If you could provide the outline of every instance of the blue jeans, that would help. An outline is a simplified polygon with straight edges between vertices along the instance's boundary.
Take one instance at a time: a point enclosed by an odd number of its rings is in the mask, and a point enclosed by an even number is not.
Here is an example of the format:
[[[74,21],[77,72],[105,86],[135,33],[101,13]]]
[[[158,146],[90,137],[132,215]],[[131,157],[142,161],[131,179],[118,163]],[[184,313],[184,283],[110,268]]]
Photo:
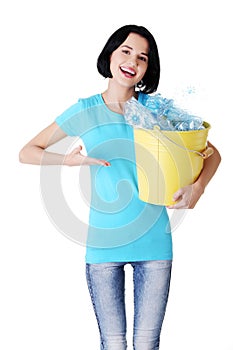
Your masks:
[[[134,286],[134,323],[133,346],[133,350],[158,350],[159,346],[161,329],[165,313],[168,297],[170,284],[172,261],[168,260],[160,260],[158,261],[152,261],[132,262]],[[125,279],[124,266],[128,263],[120,262],[114,263],[86,264],[86,273],[88,286],[99,328],[101,341],[101,350],[124,350],[127,348],[126,335],[126,323],[125,300],[124,294],[125,288]]]

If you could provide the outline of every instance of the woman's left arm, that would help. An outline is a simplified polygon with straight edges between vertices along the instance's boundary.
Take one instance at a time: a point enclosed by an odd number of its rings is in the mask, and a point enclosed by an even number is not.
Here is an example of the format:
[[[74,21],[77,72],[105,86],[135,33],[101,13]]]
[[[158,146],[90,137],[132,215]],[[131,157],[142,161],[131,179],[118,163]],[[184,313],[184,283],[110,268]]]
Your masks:
[[[191,185],[189,185],[178,190],[173,196],[173,200],[177,202],[177,203],[166,208],[173,209],[190,209],[194,208],[199,199],[204,192],[205,188],[214,175],[221,161],[221,157],[219,151],[208,141],[208,146],[213,148],[214,152],[210,157],[204,160],[204,165],[201,173],[196,181]]]

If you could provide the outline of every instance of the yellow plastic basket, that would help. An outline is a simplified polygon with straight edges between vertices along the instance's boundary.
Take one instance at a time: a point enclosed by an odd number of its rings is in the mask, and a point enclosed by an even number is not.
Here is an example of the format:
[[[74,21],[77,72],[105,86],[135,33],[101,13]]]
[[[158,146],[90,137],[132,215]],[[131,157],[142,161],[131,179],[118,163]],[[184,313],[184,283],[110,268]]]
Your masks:
[[[134,135],[136,158],[139,194],[139,198],[146,202],[159,205],[170,205],[174,204],[172,198],[174,193],[180,188],[193,183],[198,177],[203,167],[203,160],[213,153],[211,148],[207,148],[207,139],[209,130],[211,127],[209,123],[203,122],[204,128],[200,130],[180,131],[162,131],[156,127],[152,130],[140,129],[134,129]]]

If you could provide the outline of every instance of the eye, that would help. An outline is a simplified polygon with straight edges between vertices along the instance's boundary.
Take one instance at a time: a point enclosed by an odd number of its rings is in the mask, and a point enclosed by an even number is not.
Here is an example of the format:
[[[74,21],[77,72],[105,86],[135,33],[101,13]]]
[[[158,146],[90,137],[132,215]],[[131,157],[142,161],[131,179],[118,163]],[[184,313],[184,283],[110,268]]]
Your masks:
[[[139,56],[139,60],[144,61],[142,62],[147,62],[147,57],[145,56]]]
[[[130,51],[126,49],[124,49],[121,51],[125,54],[129,55],[130,53]]]

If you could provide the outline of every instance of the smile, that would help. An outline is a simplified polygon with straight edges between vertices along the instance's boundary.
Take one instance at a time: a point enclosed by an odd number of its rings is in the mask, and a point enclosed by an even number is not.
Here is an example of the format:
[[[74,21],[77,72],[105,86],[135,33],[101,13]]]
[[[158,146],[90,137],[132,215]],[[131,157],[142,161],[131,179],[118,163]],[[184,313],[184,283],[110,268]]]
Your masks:
[[[120,69],[126,77],[134,77],[136,74],[135,70],[131,68],[122,66],[121,65]]]

